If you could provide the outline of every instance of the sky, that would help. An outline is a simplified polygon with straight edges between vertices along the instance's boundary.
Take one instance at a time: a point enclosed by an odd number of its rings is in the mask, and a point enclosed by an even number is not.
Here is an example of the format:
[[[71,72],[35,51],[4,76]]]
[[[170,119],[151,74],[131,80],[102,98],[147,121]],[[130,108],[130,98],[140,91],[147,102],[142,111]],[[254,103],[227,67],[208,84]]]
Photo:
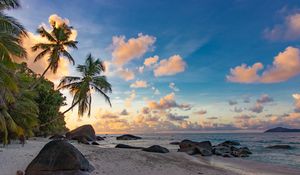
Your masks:
[[[67,126],[71,129],[84,124],[92,124],[97,133],[119,133],[186,132],[255,132],[278,126],[295,128],[300,127],[300,5],[298,0],[293,1],[269,0],[262,1],[258,0],[189,0],[185,1],[169,0],[162,1],[156,0],[150,1],[128,0],[91,0],[87,2],[80,0],[65,1],[59,0],[21,0],[22,9],[6,12],[17,19],[29,30],[29,37],[23,39],[23,44],[29,55],[26,61],[34,71],[40,73],[47,67],[47,58],[35,63],[33,61],[35,54],[29,49],[33,44],[46,40],[35,32],[40,25],[50,29],[50,22],[64,23],[73,26],[72,39],[79,41],[77,50],[69,50],[77,64],[83,64],[86,57],[90,52],[95,58],[99,58],[107,65],[105,74],[112,85],[113,92],[109,94],[112,104],[112,108],[105,102],[101,95],[93,92],[92,116],[77,117],[77,108],[66,114]],[[74,66],[69,63],[66,59],[62,58],[57,74],[48,73],[46,77],[57,85],[63,76],[72,75],[78,75]],[[67,97],[67,106],[62,107],[62,111],[70,106],[73,96],[66,90],[61,92]]]

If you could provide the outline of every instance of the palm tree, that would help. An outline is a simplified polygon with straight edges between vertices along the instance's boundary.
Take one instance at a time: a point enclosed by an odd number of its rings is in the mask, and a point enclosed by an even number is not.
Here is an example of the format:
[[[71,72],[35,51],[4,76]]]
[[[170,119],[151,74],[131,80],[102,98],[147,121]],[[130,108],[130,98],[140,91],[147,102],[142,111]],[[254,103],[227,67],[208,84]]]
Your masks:
[[[0,133],[3,134],[2,141],[4,145],[8,143],[8,134],[10,133],[21,134],[22,130],[15,122],[8,112],[8,106],[15,102],[14,94],[19,92],[15,77],[14,78],[15,73],[14,64],[12,61],[14,57],[26,57],[26,53],[25,49],[21,45],[21,41],[20,37],[27,36],[25,28],[14,18],[6,15],[3,11],[13,9],[20,7],[18,0],[0,0]]]
[[[24,27],[14,18],[10,16],[8,16],[2,11],[6,10],[15,9],[20,7],[19,1],[17,0],[0,0],[0,61],[4,59],[7,59],[12,60],[13,55],[14,56],[24,58],[22,57],[26,57],[26,53],[25,49],[21,46],[21,41],[20,37],[25,36],[27,36],[27,33]]]
[[[72,27],[65,25],[67,24],[63,24],[60,26],[56,27],[56,23],[52,24],[52,28],[53,28],[51,32],[49,32],[43,27],[38,28],[37,32],[43,37],[44,37],[49,41],[44,43],[39,43],[32,47],[32,50],[35,51],[41,50],[41,51],[36,57],[34,61],[36,62],[42,58],[47,54],[49,55],[48,61],[49,63],[48,67],[45,70],[40,77],[31,87],[32,90],[45,75],[49,69],[54,73],[56,73],[59,65],[59,61],[61,57],[62,56],[66,57],[74,66],[75,62],[73,58],[69,52],[68,53],[67,48],[72,48],[77,49],[77,48],[76,44],[79,42],[71,40],[70,41],[70,37],[72,33]]]
[[[78,105],[78,114],[80,118],[84,113],[88,111],[88,116],[90,116],[92,99],[91,95],[92,93],[92,89],[101,94],[104,98],[109,104],[111,106],[110,98],[106,93],[112,93],[111,84],[107,81],[106,76],[100,74],[105,71],[104,63],[98,59],[94,59],[90,53],[87,57],[84,65],[77,65],[77,71],[81,73],[82,77],[69,76],[65,76],[61,81],[58,87],[60,89],[69,89],[73,96],[72,106],[62,113],[64,114],[70,110],[75,106]]]

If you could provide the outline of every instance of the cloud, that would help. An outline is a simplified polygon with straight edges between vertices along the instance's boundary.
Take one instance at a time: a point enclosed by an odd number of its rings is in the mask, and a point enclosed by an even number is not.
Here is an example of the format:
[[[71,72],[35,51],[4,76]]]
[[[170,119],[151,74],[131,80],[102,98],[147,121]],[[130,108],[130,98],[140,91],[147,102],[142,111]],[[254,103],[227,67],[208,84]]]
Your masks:
[[[174,108],[178,108],[184,110],[190,110],[192,108],[191,105],[187,104],[178,104],[175,100],[175,93],[172,92],[159,100],[159,102],[151,101],[148,102],[148,107],[151,109],[164,110]]]
[[[144,88],[148,87],[148,83],[146,81],[140,80],[138,80],[136,81],[129,86],[132,88]]]
[[[134,72],[128,69],[121,69],[117,71],[119,76],[125,80],[127,81],[132,80],[136,77],[135,76]]]
[[[176,92],[179,91],[179,88],[176,87],[175,83],[171,82],[169,85],[169,88]]]
[[[235,106],[234,108],[234,112],[239,113],[243,112],[243,108],[240,108]]]
[[[295,108],[294,111],[300,113],[300,94],[293,94],[292,96],[294,99],[294,104]]]
[[[266,83],[272,83],[285,81],[299,74],[300,72],[300,50],[297,48],[291,47],[287,47],[284,52],[280,52],[274,59],[272,66],[270,66],[267,70],[263,72],[261,79],[261,82]]]
[[[260,79],[259,75],[256,73],[260,70],[263,69],[263,64],[261,63],[256,63],[252,66],[248,66],[245,64],[240,65],[242,66],[238,66],[234,68],[231,68],[230,71],[230,75],[227,75],[226,77],[228,81],[232,82],[245,83],[249,83],[258,82]]]
[[[120,113],[120,115],[127,116],[125,115],[129,115],[129,112],[125,109],[123,109]]]
[[[263,107],[261,103],[256,103],[254,106],[249,108],[249,110],[256,113],[260,113],[263,112],[264,107]]]
[[[300,38],[300,13],[296,13],[286,17],[284,23],[275,25],[273,28],[268,28],[264,30],[264,35],[266,39],[273,40],[296,40]]]
[[[119,118],[119,116],[115,114],[110,113],[106,113],[102,115],[101,118],[104,119],[115,119]]]
[[[257,98],[257,103],[267,103],[272,102],[275,100],[267,94],[264,94],[262,95],[261,96],[258,100]]]
[[[154,95],[160,95],[160,91],[155,87],[150,88],[153,90]]]
[[[46,43],[49,41],[45,38],[44,38],[37,34],[34,34],[30,32],[28,32],[28,37],[26,37],[22,38],[22,44],[23,46],[26,50],[28,55],[26,60],[15,60],[18,62],[26,62],[29,68],[33,70],[35,72],[39,74],[42,74],[47,67],[49,63],[48,61],[49,55],[45,55],[43,58],[36,62],[34,62],[35,57],[39,54],[41,50],[39,50],[35,52],[32,51],[31,47],[40,42]],[[68,75],[69,73],[69,63],[67,59],[61,59],[59,60],[59,64],[56,75],[49,70],[46,74],[45,77],[50,80],[53,81],[57,81],[64,76]],[[56,22],[56,25],[61,25],[64,23],[70,24],[69,20],[67,19],[63,19],[57,15],[55,14],[54,14],[49,17],[49,22],[50,24]],[[75,40],[77,36],[77,31],[74,29],[72,29],[72,34],[70,39]],[[45,28],[49,30],[50,30],[50,28],[44,24]]]
[[[218,117],[207,117],[208,120],[214,120],[218,119]]]
[[[273,64],[269,66],[263,71],[261,75],[259,75],[259,71],[264,67],[262,63],[256,63],[252,66],[248,68],[245,63],[230,70],[230,75],[226,76],[227,80],[231,82],[244,83],[276,83],[285,81],[296,76],[300,73],[300,49],[293,47],[287,47],[284,51],[279,53],[274,59]]]
[[[194,113],[194,114],[201,115],[203,115],[207,113],[207,110],[200,110],[195,112]]]
[[[131,107],[132,102],[135,98],[136,97],[136,93],[135,90],[132,90],[130,93],[129,97],[125,99],[125,106],[127,107]]]
[[[167,116],[168,120],[173,121],[182,121],[189,118],[189,116],[179,115],[168,113]]]
[[[235,105],[239,103],[235,100],[230,100],[228,101],[229,105],[232,105],[230,106]]]
[[[48,21],[51,26],[55,25],[55,27],[58,27],[63,25],[64,24],[70,25],[70,21],[66,18],[64,18],[64,19],[56,14],[52,14],[52,16],[51,14]]]
[[[127,42],[125,36],[114,36],[112,40],[112,44],[113,50],[112,54],[113,60],[116,65],[122,66],[130,61],[134,59],[139,58],[142,56],[151,49],[153,44],[155,43],[156,39],[155,37],[147,35],[142,35],[144,34],[140,33],[137,38],[130,38]]]
[[[144,66],[142,66],[138,67],[138,69],[139,73],[143,73],[145,68]]]
[[[157,63],[159,58],[159,56],[155,55],[155,56],[147,58],[144,60],[144,64],[145,66],[149,67]]]
[[[164,59],[159,62],[157,66],[154,70],[154,74],[156,77],[163,76],[169,76],[174,75],[176,74],[184,71],[186,67],[186,64],[180,55],[173,55],[168,59]]]

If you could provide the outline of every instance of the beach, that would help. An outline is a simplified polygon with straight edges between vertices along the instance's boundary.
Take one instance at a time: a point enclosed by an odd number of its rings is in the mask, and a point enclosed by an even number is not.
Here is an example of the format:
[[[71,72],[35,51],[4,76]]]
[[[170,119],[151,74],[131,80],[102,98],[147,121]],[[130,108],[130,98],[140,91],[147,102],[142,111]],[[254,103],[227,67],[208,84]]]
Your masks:
[[[117,175],[121,174],[126,175],[139,175],[143,174],[152,175],[156,175],[160,174],[167,175],[192,175],[196,174],[219,175],[227,175],[243,174],[247,175],[258,174],[275,174],[286,174],[295,175],[300,173],[300,170],[280,166],[276,166],[233,158],[221,158],[213,156],[208,158],[199,156],[190,156],[185,153],[178,152],[175,150],[170,150],[170,153],[163,154],[146,152],[139,150],[108,148],[102,148],[99,146],[87,145],[79,144],[75,142],[71,142],[90,162],[96,169],[90,174],[95,175]],[[26,167],[34,158],[42,148],[50,140],[45,138],[34,138],[27,141],[23,148],[20,144],[14,143],[4,148],[0,148],[0,169],[1,175],[15,175],[17,170],[25,171]]]

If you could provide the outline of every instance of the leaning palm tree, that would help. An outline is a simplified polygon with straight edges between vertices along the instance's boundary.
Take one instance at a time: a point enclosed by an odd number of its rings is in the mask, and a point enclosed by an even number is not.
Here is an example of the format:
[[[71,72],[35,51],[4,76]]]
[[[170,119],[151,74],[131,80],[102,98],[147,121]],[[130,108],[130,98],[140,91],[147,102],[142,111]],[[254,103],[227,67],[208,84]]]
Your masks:
[[[48,71],[49,69],[54,73],[56,73],[59,65],[59,63],[61,56],[66,57],[74,66],[75,62],[71,54],[67,51],[67,47],[68,48],[78,49],[76,45],[78,42],[70,39],[72,32],[72,27],[68,26],[65,24],[58,26],[57,27],[55,23],[53,24],[52,25],[52,31],[48,32],[44,27],[40,27],[37,31],[41,36],[41,37],[45,38],[49,41],[44,43],[39,43],[33,46],[32,49],[34,51],[42,50],[41,51],[36,57],[34,61],[36,62],[37,61],[41,59],[46,55],[49,55],[48,62],[49,63],[47,67],[40,77],[31,87],[33,89],[38,83],[45,75]]]
[[[65,76],[61,81],[58,87],[60,89],[69,89],[73,96],[72,106],[62,113],[64,114],[69,111],[75,106],[78,105],[78,115],[79,117],[88,111],[88,116],[90,116],[91,110],[92,97],[91,94],[93,88],[96,92],[100,93],[109,104],[111,107],[110,97],[106,94],[112,92],[111,85],[109,82],[107,82],[106,76],[100,74],[105,71],[105,67],[102,61],[98,59],[94,59],[90,53],[87,57],[84,65],[77,65],[77,71],[82,75],[81,77],[69,76]]]
[[[6,15],[3,11],[17,8],[20,6],[18,0],[0,0],[0,132],[2,136],[0,136],[1,140],[5,146],[8,141],[8,133],[13,133],[20,134],[22,129],[18,126],[8,112],[8,106],[15,102],[14,94],[18,92],[18,87],[16,81],[14,77],[15,73],[13,59],[13,57],[26,57],[26,53],[25,49],[21,45],[21,41],[20,37],[27,36],[25,28],[14,18]]]
[[[12,60],[13,57],[22,57],[20,58],[26,57],[26,53],[25,49],[21,46],[21,41],[20,37],[28,36],[27,35],[25,28],[14,18],[5,14],[4,11],[5,10],[15,9],[20,7],[19,1],[17,0],[0,0],[0,61],[4,59],[7,59]]]

